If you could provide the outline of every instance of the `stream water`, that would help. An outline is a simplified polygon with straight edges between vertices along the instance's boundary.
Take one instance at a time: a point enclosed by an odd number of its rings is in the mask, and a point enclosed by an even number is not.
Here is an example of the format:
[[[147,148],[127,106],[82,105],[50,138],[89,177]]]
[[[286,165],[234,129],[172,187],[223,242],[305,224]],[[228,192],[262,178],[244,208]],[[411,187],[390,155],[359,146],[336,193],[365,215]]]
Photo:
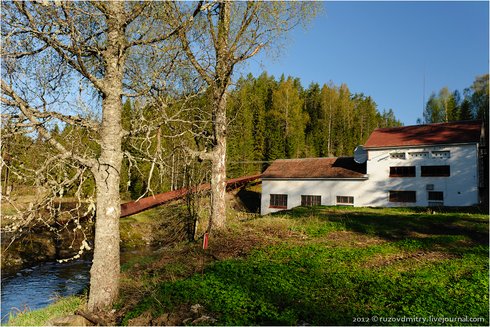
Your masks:
[[[8,321],[10,313],[16,314],[25,310],[33,310],[42,308],[53,302],[59,297],[74,295],[83,292],[85,288],[89,285],[89,274],[91,261],[86,259],[81,259],[67,263],[47,262],[28,268],[23,269],[14,274],[6,276],[2,276],[1,283],[1,296],[0,307],[1,321],[2,325]],[[121,265],[139,256],[146,256],[153,252],[155,249],[149,246],[144,246],[140,247],[121,251]]]
[[[21,270],[15,274],[10,276],[2,277],[1,284],[1,321],[3,325],[9,320],[9,313],[17,313],[26,310],[33,310],[41,308],[55,301],[57,297],[63,296],[67,296],[81,293],[88,284],[89,280],[90,260],[78,260],[67,263],[47,262],[39,265]]]

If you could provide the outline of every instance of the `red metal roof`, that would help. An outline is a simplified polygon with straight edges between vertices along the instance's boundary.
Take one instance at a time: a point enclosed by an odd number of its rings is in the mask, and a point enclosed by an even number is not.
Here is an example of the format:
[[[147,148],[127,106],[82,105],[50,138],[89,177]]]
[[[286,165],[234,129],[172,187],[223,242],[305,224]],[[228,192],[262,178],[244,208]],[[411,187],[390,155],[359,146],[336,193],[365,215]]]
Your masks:
[[[319,158],[297,159],[283,159],[274,161],[266,170],[262,175],[263,178],[361,178],[365,177],[366,171],[366,164],[357,164],[352,157],[342,157],[338,158]]]
[[[459,122],[441,123],[390,128],[382,128],[374,130],[363,147],[369,148],[386,147],[409,146],[429,145],[438,144],[471,143],[479,142],[481,133],[481,121],[457,121]]]

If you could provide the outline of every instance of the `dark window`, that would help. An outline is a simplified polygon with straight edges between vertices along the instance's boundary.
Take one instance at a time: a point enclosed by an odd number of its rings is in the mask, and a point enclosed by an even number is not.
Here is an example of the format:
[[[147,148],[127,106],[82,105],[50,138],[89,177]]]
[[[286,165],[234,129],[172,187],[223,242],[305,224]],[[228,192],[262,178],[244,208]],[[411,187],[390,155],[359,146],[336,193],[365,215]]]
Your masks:
[[[315,195],[302,195],[301,198],[301,205],[304,206],[312,206],[321,205],[321,196]]]
[[[271,194],[270,197],[270,207],[273,208],[287,208],[287,197],[289,197],[285,194]]]
[[[397,166],[395,167],[390,167],[390,177],[416,177],[415,166]]]
[[[432,151],[432,158],[450,158],[450,151]]]
[[[405,159],[406,157],[404,152],[400,153],[390,153],[390,158],[395,159]]]
[[[434,191],[430,191],[429,193],[428,191],[428,200],[431,201],[443,201],[443,192]]]
[[[450,167],[449,165],[446,165],[442,166],[421,166],[421,176],[424,177],[446,177],[450,176]]]
[[[414,191],[390,191],[389,194],[389,201],[392,202],[416,202],[416,192]]]
[[[410,158],[427,158],[429,154],[428,152],[410,152],[409,155]]]
[[[354,197],[352,196],[336,196],[337,204],[342,204],[353,205],[354,203]]]

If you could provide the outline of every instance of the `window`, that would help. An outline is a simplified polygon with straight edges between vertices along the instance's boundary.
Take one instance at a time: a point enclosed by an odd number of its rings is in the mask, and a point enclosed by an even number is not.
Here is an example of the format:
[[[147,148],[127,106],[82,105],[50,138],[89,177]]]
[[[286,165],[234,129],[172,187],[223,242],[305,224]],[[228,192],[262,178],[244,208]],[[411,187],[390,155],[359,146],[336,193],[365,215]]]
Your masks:
[[[435,191],[431,191],[429,192],[428,193],[428,200],[431,201],[443,201],[444,195],[443,197],[443,192]]]
[[[389,191],[389,201],[392,202],[416,202],[416,192],[414,191]]]
[[[416,173],[415,172],[415,166],[399,166],[397,167],[390,167],[390,177],[415,177]]]
[[[413,158],[428,158],[429,153],[427,152],[411,152],[407,154],[410,156],[408,157]]]
[[[270,197],[270,207],[273,208],[279,208],[283,209],[287,208],[287,198],[288,198],[287,194],[271,194]]]
[[[403,152],[401,153],[390,153],[390,158],[393,159],[405,159],[406,157],[405,153]]]
[[[354,203],[354,197],[352,196],[337,196],[336,199],[337,204],[344,205],[353,205]]]
[[[421,166],[421,176],[424,177],[446,177],[450,176],[450,168],[449,164],[444,166]]]
[[[432,207],[437,206],[443,206],[444,204],[444,196],[443,192],[435,191],[430,191],[432,192],[428,192],[428,206]]]
[[[450,151],[432,151],[432,158],[440,158],[444,159],[446,158],[450,158]]]
[[[321,196],[317,195],[302,195],[301,198],[301,205],[304,206],[312,206],[321,205]]]

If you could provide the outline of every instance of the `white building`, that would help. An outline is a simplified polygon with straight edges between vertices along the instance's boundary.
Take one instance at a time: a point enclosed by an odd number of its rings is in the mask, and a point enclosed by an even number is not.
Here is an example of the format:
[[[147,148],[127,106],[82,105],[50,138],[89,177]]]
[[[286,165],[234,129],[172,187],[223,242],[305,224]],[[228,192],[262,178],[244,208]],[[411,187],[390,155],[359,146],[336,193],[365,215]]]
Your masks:
[[[265,214],[304,205],[341,205],[391,207],[412,206],[471,206],[479,203],[479,187],[481,187],[481,166],[479,158],[479,144],[483,132],[481,122],[475,121],[446,123],[377,129],[372,133],[361,151],[357,150],[356,158],[349,157],[278,160],[271,164],[262,175],[262,190],[261,213]]]

